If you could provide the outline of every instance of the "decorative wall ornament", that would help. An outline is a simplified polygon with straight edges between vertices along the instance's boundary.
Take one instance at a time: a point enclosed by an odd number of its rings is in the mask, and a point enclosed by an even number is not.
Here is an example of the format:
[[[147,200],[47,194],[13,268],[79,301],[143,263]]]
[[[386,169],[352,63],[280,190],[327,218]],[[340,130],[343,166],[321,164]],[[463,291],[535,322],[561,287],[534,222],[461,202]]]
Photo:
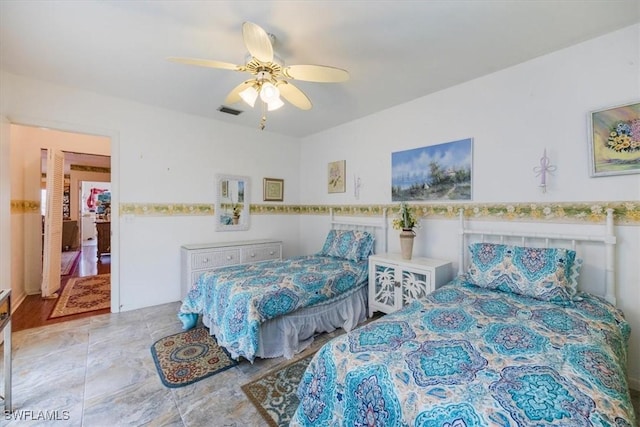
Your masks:
[[[592,112],[589,116],[589,144],[591,164],[591,177],[640,173],[640,103],[634,103]]]
[[[540,159],[540,166],[534,167],[533,171],[537,174],[535,175],[540,177],[540,186],[543,193],[546,193],[547,181],[547,175],[552,173],[556,170],[556,166],[550,164],[550,160],[547,155],[546,149],[544,149],[543,155]]]
[[[392,153],[392,201],[460,200],[471,200],[472,190],[472,138]]]
[[[328,193],[340,193],[346,191],[346,163],[345,159],[340,161],[336,161],[328,163]]]

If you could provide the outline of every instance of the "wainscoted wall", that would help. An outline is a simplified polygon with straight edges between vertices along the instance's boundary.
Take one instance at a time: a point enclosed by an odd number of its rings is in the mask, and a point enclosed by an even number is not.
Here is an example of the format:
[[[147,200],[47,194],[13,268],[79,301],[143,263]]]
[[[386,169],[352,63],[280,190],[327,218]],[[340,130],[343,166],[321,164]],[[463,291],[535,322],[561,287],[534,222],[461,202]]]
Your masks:
[[[611,202],[602,201],[584,203],[570,202],[548,203],[505,203],[499,204],[491,203],[419,204],[409,205],[420,218],[436,219],[441,218],[457,218],[460,208],[464,209],[465,217],[486,220],[496,220],[566,222],[577,223],[592,222],[596,223],[604,221],[607,209],[614,209],[615,225],[640,225],[640,202],[629,201]],[[285,214],[298,215],[326,215],[333,209],[334,214],[345,216],[380,216],[385,208],[389,217],[397,213],[398,204],[376,205],[325,205],[251,204],[250,213],[260,215],[281,215]],[[120,215],[157,216],[213,215],[215,207],[211,204],[197,204],[175,203],[160,204],[134,203],[120,203]]]

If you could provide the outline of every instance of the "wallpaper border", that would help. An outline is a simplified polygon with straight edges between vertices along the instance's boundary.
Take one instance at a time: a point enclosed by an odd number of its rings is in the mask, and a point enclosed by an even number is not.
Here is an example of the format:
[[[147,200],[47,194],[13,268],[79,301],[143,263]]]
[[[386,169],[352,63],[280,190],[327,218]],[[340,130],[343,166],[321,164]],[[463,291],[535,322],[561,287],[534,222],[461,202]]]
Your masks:
[[[119,209],[120,215],[153,216],[192,216],[213,215],[214,211],[214,204],[200,204],[178,203],[121,203]]]
[[[539,221],[579,223],[604,221],[606,209],[613,208],[616,225],[640,225],[640,202],[627,201],[587,202],[523,203],[466,203],[444,204],[411,204],[410,206],[419,217],[429,219],[452,219],[457,217],[460,208],[464,209],[465,217],[477,219],[501,221],[509,220],[518,221]],[[400,204],[318,205],[252,204],[249,212],[258,215],[326,215],[332,207],[335,214],[341,216],[380,216],[386,207],[389,218],[397,213]],[[153,216],[191,216],[214,215],[214,204],[162,203],[120,203],[120,215]]]
[[[10,211],[12,214],[27,213],[33,213],[35,212],[40,213],[40,201],[26,200],[11,200],[10,205]]]

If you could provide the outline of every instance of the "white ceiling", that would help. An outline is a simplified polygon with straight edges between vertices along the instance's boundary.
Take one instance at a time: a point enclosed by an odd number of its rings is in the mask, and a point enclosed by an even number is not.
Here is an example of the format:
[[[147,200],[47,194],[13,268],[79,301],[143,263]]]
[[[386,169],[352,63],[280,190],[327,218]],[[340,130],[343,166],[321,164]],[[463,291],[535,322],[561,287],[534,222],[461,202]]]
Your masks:
[[[0,66],[8,72],[258,129],[261,111],[239,104],[230,106],[246,111],[239,116],[231,116],[217,111],[229,91],[249,75],[240,72],[191,66],[165,61],[168,56],[195,57],[244,64],[246,54],[241,31],[242,21],[252,21],[276,36],[275,50],[287,64],[315,64],[335,66],[349,71],[352,79],[343,83],[295,82],[315,104],[312,110],[302,112],[289,104],[277,111],[268,113],[267,131],[299,137],[309,135],[618,29],[640,22],[640,0],[554,0],[360,1],[55,1],[26,1],[0,0]]]

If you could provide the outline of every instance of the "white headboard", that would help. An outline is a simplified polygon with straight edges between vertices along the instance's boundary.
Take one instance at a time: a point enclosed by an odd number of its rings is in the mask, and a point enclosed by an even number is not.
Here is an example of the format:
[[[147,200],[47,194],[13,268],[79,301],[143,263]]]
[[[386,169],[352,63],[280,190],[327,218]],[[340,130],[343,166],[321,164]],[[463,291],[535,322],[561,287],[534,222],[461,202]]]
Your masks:
[[[605,255],[602,260],[597,260],[598,265],[604,264],[604,289],[601,295],[609,302],[616,305],[615,252],[616,237],[614,233],[613,209],[607,209],[606,221],[601,234],[597,235],[584,235],[519,232],[509,232],[489,230],[473,230],[465,227],[464,211],[460,209],[459,213],[460,229],[458,275],[463,274],[466,270],[467,249],[469,242],[469,236],[479,236],[479,241],[498,241],[498,243],[510,243],[522,246],[541,246],[548,247],[552,241],[554,246],[565,247],[576,250],[579,242],[594,242],[604,244],[605,250]]]
[[[366,231],[372,234],[375,238],[374,253],[384,253],[388,251],[387,236],[388,231],[387,216],[387,209],[383,208],[381,216],[372,220],[363,219],[363,220],[344,219],[344,217],[340,219],[336,219],[333,209],[330,207],[330,215],[331,229],[348,229]]]

